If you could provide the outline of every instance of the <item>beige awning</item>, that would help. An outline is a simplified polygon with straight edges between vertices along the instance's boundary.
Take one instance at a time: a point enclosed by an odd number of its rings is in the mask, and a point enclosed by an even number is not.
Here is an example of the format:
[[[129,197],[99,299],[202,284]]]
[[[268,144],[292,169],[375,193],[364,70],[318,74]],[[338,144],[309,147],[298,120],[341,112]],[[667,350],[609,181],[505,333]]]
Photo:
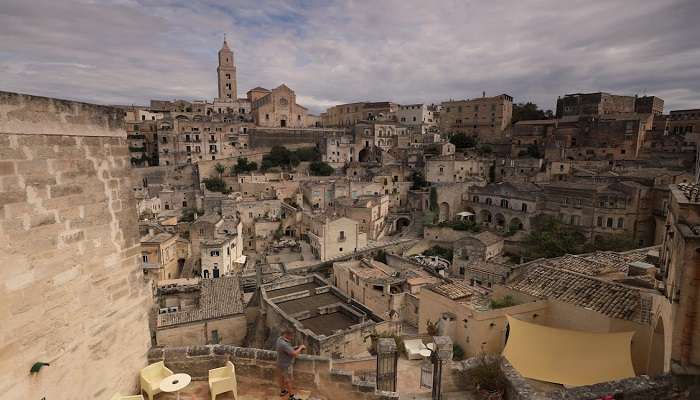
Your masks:
[[[635,376],[631,356],[631,340],[634,332],[608,333],[594,333],[554,328],[522,321],[508,316],[509,336],[503,355],[520,374],[527,378],[571,386],[582,386],[631,377]]]

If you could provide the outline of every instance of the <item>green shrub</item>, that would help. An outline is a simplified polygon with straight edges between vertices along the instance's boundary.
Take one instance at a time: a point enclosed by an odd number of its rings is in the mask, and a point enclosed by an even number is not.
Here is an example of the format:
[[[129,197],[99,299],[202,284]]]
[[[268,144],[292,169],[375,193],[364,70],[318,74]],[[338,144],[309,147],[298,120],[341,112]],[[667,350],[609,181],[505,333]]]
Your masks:
[[[465,356],[464,350],[457,344],[453,344],[453,360],[458,360],[456,361],[463,360],[464,358],[464,354]]]
[[[483,390],[491,392],[500,392],[505,390],[506,386],[506,380],[500,368],[500,359],[497,357],[488,357],[484,354],[477,357],[477,361],[475,366],[469,369],[464,372],[466,380],[472,386],[478,390]]]
[[[422,254],[426,256],[437,256],[452,262],[453,254],[453,250],[436,245],[426,250]]]
[[[333,174],[335,169],[328,164],[324,162],[320,161],[313,161],[309,167],[309,171],[311,175],[316,176],[329,176]]]
[[[491,300],[491,308],[494,309],[505,308],[513,306],[518,304],[516,300],[511,296],[510,295],[506,295],[501,299],[495,299]]]
[[[207,190],[214,192],[219,192],[225,194],[227,194],[231,192],[226,185],[225,181],[220,177],[212,177],[208,178],[205,178],[203,181]]]

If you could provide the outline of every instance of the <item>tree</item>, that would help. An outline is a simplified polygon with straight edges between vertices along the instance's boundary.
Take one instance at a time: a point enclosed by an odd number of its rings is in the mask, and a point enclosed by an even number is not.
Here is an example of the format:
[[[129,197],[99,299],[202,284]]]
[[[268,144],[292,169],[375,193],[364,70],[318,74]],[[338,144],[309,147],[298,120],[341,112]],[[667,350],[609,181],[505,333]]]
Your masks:
[[[430,189],[429,198],[430,202],[429,207],[430,205],[430,210],[434,212],[438,210],[438,200],[437,191],[435,187],[431,187]]]
[[[550,110],[544,111],[538,108],[537,104],[530,102],[525,103],[519,103],[513,104],[512,119],[512,123],[514,124],[519,121],[533,120],[548,119],[554,117],[553,112]]]
[[[187,207],[189,208],[184,208],[181,212],[181,216],[180,221],[185,222],[193,222],[194,220],[195,213],[200,216],[204,214],[204,211],[200,209],[199,211],[198,209],[191,207]]]
[[[451,136],[449,141],[458,149],[472,148],[476,146],[476,142],[473,136],[468,136],[463,133],[458,133]]]
[[[452,262],[453,254],[453,250],[436,245],[426,250],[422,254],[426,256],[436,256],[447,260]]]
[[[215,170],[219,176],[221,178],[226,170],[226,167],[222,164],[221,163],[217,163],[214,168]]]
[[[335,170],[327,163],[320,161],[313,161],[309,166],[309,171],[311,175],[318,176],[328,176],[333,174]]]
[[[597,236],[591,243],[587,243],[583,248],[583,252],[602,251],[612,251],[619,252],[626,251],[637,248],[634,238],[627,234],[609,234],[611,235]]]
[[[411,179],[412,183],[411,190],[419,190],[424,188],[428,186],[428,182],[425,179],[422,172],[418,170],[414,170],[411,175]]]
[[[247,158],[242,157],[237,159],[237,163],[231,168],[232,174],[237,174],[244,173],[257,170],[257,163],[253,162],[249,162]]]
[[[309,147],[307,148],[301,148],[294,151],[294,152],[300,161],[321,161],[321,155],[319,151],[314,147]]]
[[[578,228],[564,225],[558,220],[550,216],[537,216],[533,222],[533,229],[524,242],[523,251],[525,258],[530,259],[559,257],[568,254],[575,254],[579,253],[582,246],[585,242],[585,236],[580,232]]]
[[[214,192],[219,192],[225,194],[227,194],[231,192],[226,185],[225,181],[220,177],[212,177],[208,178],[205,178],[203,181],[207,190]]]
[[[302,159],[309,161],[316,158],[320,158],[320,152],[317,156],[315,148],[310,148],[291,151],[284,147],[280,146],[273,146],[270,151],[270,153],[264,156],[261,168],[263,171],[275,167],[279,167],[287,169],[298,165]]]
[[[478,149],[480,153],[485,154],[489,154],[493,152],[493,148],[490,145],[486,144],[482,144],[484,145],[480,145]]]
[[[374,260],[387,264],[387,260],[386,256],[387,254],[385,250],[381,249],[380,249],[374,257]]]
[[[540,158],[541,156],[539,149],[539,147],[535,144],[529,144],[526,151],[526,155],[533,158]]]

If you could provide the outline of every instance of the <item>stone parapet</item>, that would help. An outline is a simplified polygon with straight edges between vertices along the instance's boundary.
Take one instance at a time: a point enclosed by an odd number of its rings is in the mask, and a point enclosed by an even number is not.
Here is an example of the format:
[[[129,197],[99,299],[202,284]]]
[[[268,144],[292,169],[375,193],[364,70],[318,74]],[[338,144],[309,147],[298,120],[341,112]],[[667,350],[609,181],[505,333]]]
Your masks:
[[[110,137],[118,137],[126,139],[126,132],[124,128],[124,112],[118,108],[31,95],[6,92],[0,92],[0,133],[13,134],[87,136]]]
[[[183,372],[191,375],[193,380],[206,380],[210,369],[222,367],[229,360],[235,365],[236,374],[243,378],[274,382],[276,377],[276,352],[267,350],[226,345],[208,345],[206,346],[178,347],[153,347],[148,353],[149,363],[164,361],[167,366],[175,372]],[[380,391],[376,390],[374,382],[360,379],[351,371],[332,369],[332,359],[326,357],[305,355],[301,355],[296,359],[293,369],[295,385],[302,389],[312,390],[331,399],[336,398],[366,400],[379,400],[398,399],[398,393]]]

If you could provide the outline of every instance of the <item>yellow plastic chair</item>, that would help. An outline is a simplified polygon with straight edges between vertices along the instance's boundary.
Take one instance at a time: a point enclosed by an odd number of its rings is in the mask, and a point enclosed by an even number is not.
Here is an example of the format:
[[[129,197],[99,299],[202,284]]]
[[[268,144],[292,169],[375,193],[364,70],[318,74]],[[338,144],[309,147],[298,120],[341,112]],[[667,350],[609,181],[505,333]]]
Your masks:
[[[153,396],[161,392],[160,388],[160,384],[162,380],[171,375],[173,375],[173,372],[165,366],[163,360],[143,368],[140,373],[140,381],[141,391],[147,393],[149,400],[153,400]]]
[[[209,376],[208,381],[212,400],[215,400],[217,395],[231,391],[233,393],[234,399],[238,400],[237,391],[237,385],[235,371],[235,366],[229,360],[225,367],[209,370]]]
[[[124,396],[117,394],[116,394],[110,399],[113,400],[144,400],[144,399],[143,395],[139,394],[140,395],[134,395]]]

